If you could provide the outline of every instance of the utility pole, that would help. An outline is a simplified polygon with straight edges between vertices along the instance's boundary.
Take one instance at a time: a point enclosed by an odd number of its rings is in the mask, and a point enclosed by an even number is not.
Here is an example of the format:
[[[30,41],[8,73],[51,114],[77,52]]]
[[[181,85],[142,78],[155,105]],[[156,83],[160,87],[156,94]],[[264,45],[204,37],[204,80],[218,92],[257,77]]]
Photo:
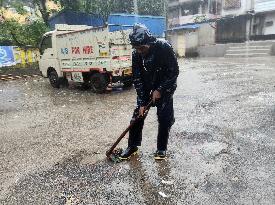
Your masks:
[[[138,5],[137,0],[133,0],[134,2],[134,12],[137,16],[138,14]]]
[[[211,6],[211,0],[208,0],[208,6],[207,4],[208,8],[207,14],[210,14]]]
[[[165,37],[167,40],[167,34],[168,30],[167,32],[168,28],[168,5],[166,4],[168,4],[167,0],[164,0],[164,10],[165,24],[165,31],[166,29],[165,33]]]

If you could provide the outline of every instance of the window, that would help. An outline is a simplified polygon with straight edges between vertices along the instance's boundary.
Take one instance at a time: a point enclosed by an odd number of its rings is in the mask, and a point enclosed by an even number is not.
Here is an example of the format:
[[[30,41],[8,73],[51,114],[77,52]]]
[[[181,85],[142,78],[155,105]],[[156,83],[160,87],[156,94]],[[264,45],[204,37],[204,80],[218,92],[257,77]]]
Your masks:
[[[241,8],[241,0],[224,0],[224,7],[223,5],[224,10],[237,9]]]
[[[267,21],[266,23],[265,21],[265,26],[268,27],[273,26],[273,21]]]
[[[200,5],[199,3],[193,3],[189,4],[185,4],[181,6],[181,12],[182,16],[194,15],[199,13],[199,9]]]
[[[210,5],[209,12],[210,13],[216,15],[220,15],[221,13],[221,2],[218,0],[214,0],[216,1],[212,1]]]
[[[179,10],[177,9],[172,9],[174,10],[170,10],[168,14],[168,17],[171,19],[180,17],[179,16]]]
[[[172,3],[177,1],[179,0],[169,0],[169,3]]]
[[[42,55],[47,48],[52,48],[52,39],[51,41],[52,36],[50,35],[51,36],[47,36],[43,38],[40,46],[40,54]]]

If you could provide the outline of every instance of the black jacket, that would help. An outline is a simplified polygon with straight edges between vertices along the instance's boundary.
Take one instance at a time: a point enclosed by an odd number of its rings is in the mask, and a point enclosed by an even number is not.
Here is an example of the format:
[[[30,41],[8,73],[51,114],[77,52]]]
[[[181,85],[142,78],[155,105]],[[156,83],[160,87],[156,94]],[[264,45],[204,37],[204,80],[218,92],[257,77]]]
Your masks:
[[[151,46],[149,52],[146,56],[143,56],[134,51],[132,56],[132,60],[133,80],[134,86],[137,92],[137,102],[138,106],[145,106],[148,101],[150,97],[150,92],[156,90],[160,91],[162,96],[168,95],[172,95],[176,89],[177,85],[176,81],[179,73],[179,69],[177,59],[175,54],[171,46],[167,41],[163,40],[156,40]]]

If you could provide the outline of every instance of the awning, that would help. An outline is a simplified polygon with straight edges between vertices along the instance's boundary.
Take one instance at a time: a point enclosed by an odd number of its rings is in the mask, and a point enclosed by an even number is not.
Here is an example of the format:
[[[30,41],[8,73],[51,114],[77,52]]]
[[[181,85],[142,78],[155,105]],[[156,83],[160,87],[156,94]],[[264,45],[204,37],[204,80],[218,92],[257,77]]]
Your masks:
[[[175,27],[172,28],[167,30],[167,31],[171,31],[182,30],[195,29],[199,28],[199,24],[189,24],[187,25],[182,25]]]
[[[255,2],[254,9],[256,13],[271,11],[274,11],[275,9],[275,0],[255,0]]]

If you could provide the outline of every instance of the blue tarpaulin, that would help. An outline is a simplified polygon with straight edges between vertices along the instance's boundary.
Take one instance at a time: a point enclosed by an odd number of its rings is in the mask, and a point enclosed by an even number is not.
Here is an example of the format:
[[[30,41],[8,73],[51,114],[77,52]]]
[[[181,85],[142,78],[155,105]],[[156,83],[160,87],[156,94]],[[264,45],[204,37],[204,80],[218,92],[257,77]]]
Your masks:
[[[110,32],[111,31],[123,30],[127,29],[132,28],[135,23],[140,23],[145,25],[151,32],[154,36],[159,37],[164,37],[164,33],[166,26],[165,18],[161,16],[148,16],[129,14],[111,14],[108,19],[108,24]]]
[[[51,29],[54,29],[56,24],[60,24],[77,25],[86,25],[96,27],[104,26],[104,20],[100,16],[96,15],[78,12],[70,11],[63,11],[54,16],[49,19],[49,22]]]

